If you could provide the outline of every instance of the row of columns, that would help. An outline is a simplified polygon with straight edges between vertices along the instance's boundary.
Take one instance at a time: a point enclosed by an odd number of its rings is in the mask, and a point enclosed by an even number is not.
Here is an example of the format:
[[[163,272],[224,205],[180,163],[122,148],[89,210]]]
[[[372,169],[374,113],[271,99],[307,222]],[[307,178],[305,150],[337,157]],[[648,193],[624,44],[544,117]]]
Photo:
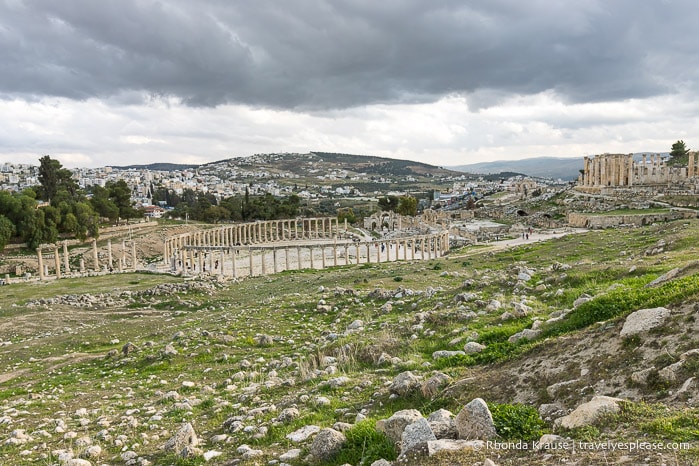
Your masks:
[[[658,154],[643,154],[642,162],[634,163],[633,154],[603,154],[584,158],[584,169],[579,181],[582,186],[631,186],[641,184],[664,183],[693,179],[699,177],[699,153],[694,152],[689,154],[687,167],[671,167],[666,164],[664,159]]]
[[[62,242],[63,265],[61,262],[58,243],[53,246],[54,273],[56,278],[60,279],[64,273],[67,275],[71,274],[70,258],[67,241]],[[50,277],[49,269],[49,265],[44,263],[43,249],[40,247],[36,249],[38,264],[38,274],[40,281]],[[93,271],[97,272],[101,272],[101,267],[98,254],[96,239],[92,239],[91,251]],[[117,268],[120,273],[127,269],[127,252],[126,241],[122,241],[122,244],[120,257],[117,261]],[[112,246],[111,240],[107,240],[107,245],[108,255],[107,262],[104,266],[109,272],[113,271],[114,265]],[[136,271],[138,262],[136,256],[136,244],[133,240],[131,243],[131,270]],[[79,273],[84,274],[86,270],[84,257],[80,256]]]
[[[601,155],[597,155],[592,158],[588,157],[584,157],[584,167],[581,182],[583,186],[631,186],[633,182],[634,169],[633,154],[605,154]]]
[[[203,274],[229,276],[234,278],[278,273],[287,270],[297,270],[306,268],[321,269],[333,266],[355,265],[404,260],[427,260],[442,256],[449,249],[449,237],[446,231],[439,234],[396,239],[362,242],[324,243],[309,245],[269,246],[186,246],[182,249],[175,249],[169,259],[172,272],[188,275],[198,275]]]
[[[178,235],[166,239],[164,245],[164,256],[165,264],[175,249],[180,250],[187,246],[205,247],[212,246],[222,246],[229,247],[245,245],[303,239],[326,239],[336,237],[339,231],[339,220],[334,217],[324,217],[320,218],[310,218],[283,220],[261,221],[250,223],[237,224],[228,226]],[[345,219],[345,230],[348,224]]]

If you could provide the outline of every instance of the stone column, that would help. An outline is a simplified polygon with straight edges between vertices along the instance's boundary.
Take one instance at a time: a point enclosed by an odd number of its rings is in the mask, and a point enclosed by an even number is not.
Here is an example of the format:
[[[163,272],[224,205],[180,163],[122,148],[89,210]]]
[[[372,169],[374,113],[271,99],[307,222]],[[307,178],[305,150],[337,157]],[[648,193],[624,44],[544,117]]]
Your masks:
[[[58,248],[56,245],[54,248],[54,256],[56,272],[56,278],[59,279],[61,278],[61,272],[60,259],[59,255]]]
[[[238,249],[233,249],[231,250],[232,260],[232,270],[233,278],[237,278],[237,272],[236,261],[238,253]]]
[[[346,265],[350,265],[349,252],[349,247],[347,243],[345,243],[344,246],[345,264]]]
[[[94,270],[98,273],[100,269],[98,256],[97,249],[97,243],[96,239],[92,239],[92,250],[93,254]]]
[[[111,270],[113,266],[113,262],[112,247],[111,239],[108,239],[107,244],[108,258],[108,262],[107,267]],[[170,255],[171,255],[168,241],[166,241],[165,256],[166,261],[167,259]]]
[[[38,261],[38,270],[39,278],[40,280],[44,280],[44,266],[42,252],[41,248],[36,248],[37,255]]]
[[[407,240],[403,240],[402,242],[403,246],[403,250],[404,260],[408,261],[408,251],[407,247],[408,243]]]
[[[85,272],[85,262],[83,257],[81,257],[79,262],[80,272],[82,274],[86,273]]]
[[[285,270],[290,270],[289,251],[289,247],[285,247],[284,249],[285,257]]]
[[[250,271],[249,275],[250,277],[254,276],[254,268],[253,260],[252,251],[250,247],[248,247],[249,259],[249,263]]]
[[[136,248],[135,241],[132,241],[131,245],[132,255],[132,266],[134,273],[137,269],[137,263]]]
[[[302,264],[300,248],[299,246],[296,246],[297,265],[297,270],[303,269]]]
[[[262,248],[260,252],[262,253],[260,254],[261,260],[261,273],[263,276],[267,274],[266,267],[266,260],[265,262],[266,256],[266,248]]]
[[[322,269],[324,269],[326,268],[326,264],[325,249],[326,251],[325,245],[321,245],[321,263]]]
[[[337,243],[337,242],[336,238],[334,241],[333,250],[333,263],[336,268],[338,265]]]
[[[370,253],[371,243],[369,242],[366,243],[367,257],[367,263],[371,263],[371,255]]]
[[[273,254],[273,270],[274,274],[277,274],[278,272],[277,257],[277,248],[275,247],[274,246],[272,250]]]
[[[64,266],[64,271],[67,275],[68,274],[70,273],[70,269],[69,258],[67,241],[63,240],[63,246]]]
[[[313,269],[315,268],[313,253],[313,246],[311,246],[309,247],[310,259],[310,268]]]

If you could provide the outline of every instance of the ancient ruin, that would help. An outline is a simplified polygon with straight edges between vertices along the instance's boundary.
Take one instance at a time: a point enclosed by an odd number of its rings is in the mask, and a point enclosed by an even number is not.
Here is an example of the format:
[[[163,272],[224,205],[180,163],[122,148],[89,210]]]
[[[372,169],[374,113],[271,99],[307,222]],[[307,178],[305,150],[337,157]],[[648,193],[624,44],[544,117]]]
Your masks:
[[[449,248],[448,232],[442,229],[439,233],[387,239],[363,239],[348,231],[346,221],[342,231],[336,217],[264,221],[232,225],[173,236],[166,239],[164,246],[164,259],[170,272],[188,275],[210,275],[229,276],[234,278],[278,273],[282,271],[309,268],[321,269],[332,266],[404,260],[426,260],[442,256]]]
[[[608,188],[650,187],[657,191],[664,191],[678,189],[695,192],[699,183],[699,153],[695,152],[689,154],[688,166],[672,166],[667,164],[667,160],[659,154],[643,154],[641,162],[634,160],[633,154],[603,154],[584,158],[584,167],[578,179],[577,190],[590,193],[607,193]]]

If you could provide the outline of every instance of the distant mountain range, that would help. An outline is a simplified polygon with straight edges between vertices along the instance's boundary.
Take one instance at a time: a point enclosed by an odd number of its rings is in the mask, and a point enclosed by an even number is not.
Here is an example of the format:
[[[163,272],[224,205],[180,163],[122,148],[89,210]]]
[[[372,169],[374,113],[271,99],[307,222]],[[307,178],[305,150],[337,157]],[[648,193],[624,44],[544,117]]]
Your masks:
[[[371,156],[320,152],[312,152],[305,154],[260,154],[252,156],[235,158],[208,163],[203,165],[189,164],[157,163],[146,165],[114,166],[113,168],[124,170],[131,169],[145,169],[157,171],[178,171],[197,168],[206,171],[223,167],[252,168],[261,169],[271,174],[283,172],[287,174],[292,173],[297,176],[309,176],[341,170],[346,170],[348,174],[363,173],[375,176],[385,176],[396,175],[422,177],[449,176],[459,172],[469,174],[510,176],[518,174],[544,178],[559,179],[568,181],[577,179],[583,166],[583,157],[540,157],[518,160],[505,160],[452,166],[439,167],[419,162]],[[643,152],[634,154],[635,160],[641,160]],[[659,155],[668,156],[667,152]]]
[[[556,157],[538,157],[520,160],[509,160],[479,163],[455,166],[445,168],[469,173],[486,174],[492,174],[506,172],[513,172],[535,177],[569,180],[573,180],[577,178],[579,174],[579,170],[583,168],[583,157],[574,158]]]

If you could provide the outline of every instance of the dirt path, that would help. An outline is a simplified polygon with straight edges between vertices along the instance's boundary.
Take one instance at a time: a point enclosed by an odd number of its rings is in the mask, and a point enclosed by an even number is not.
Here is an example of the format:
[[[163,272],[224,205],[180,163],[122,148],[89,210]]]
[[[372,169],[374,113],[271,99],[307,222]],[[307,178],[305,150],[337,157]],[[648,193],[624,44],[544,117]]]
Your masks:
[[[513,239],[494,241],[485,244],[485,246],[472,249],[462,254],[449,256],[455,258],[468,257],[485,252],[492,252],[504,250],[513,247],[526,244],[536,243],[573,234],[585,233],[589,230],[583,229],[567,229],[562,231],[555,230],[550,232],[546,231],[539,232],[535,232],[524,238],[520,237]]]

